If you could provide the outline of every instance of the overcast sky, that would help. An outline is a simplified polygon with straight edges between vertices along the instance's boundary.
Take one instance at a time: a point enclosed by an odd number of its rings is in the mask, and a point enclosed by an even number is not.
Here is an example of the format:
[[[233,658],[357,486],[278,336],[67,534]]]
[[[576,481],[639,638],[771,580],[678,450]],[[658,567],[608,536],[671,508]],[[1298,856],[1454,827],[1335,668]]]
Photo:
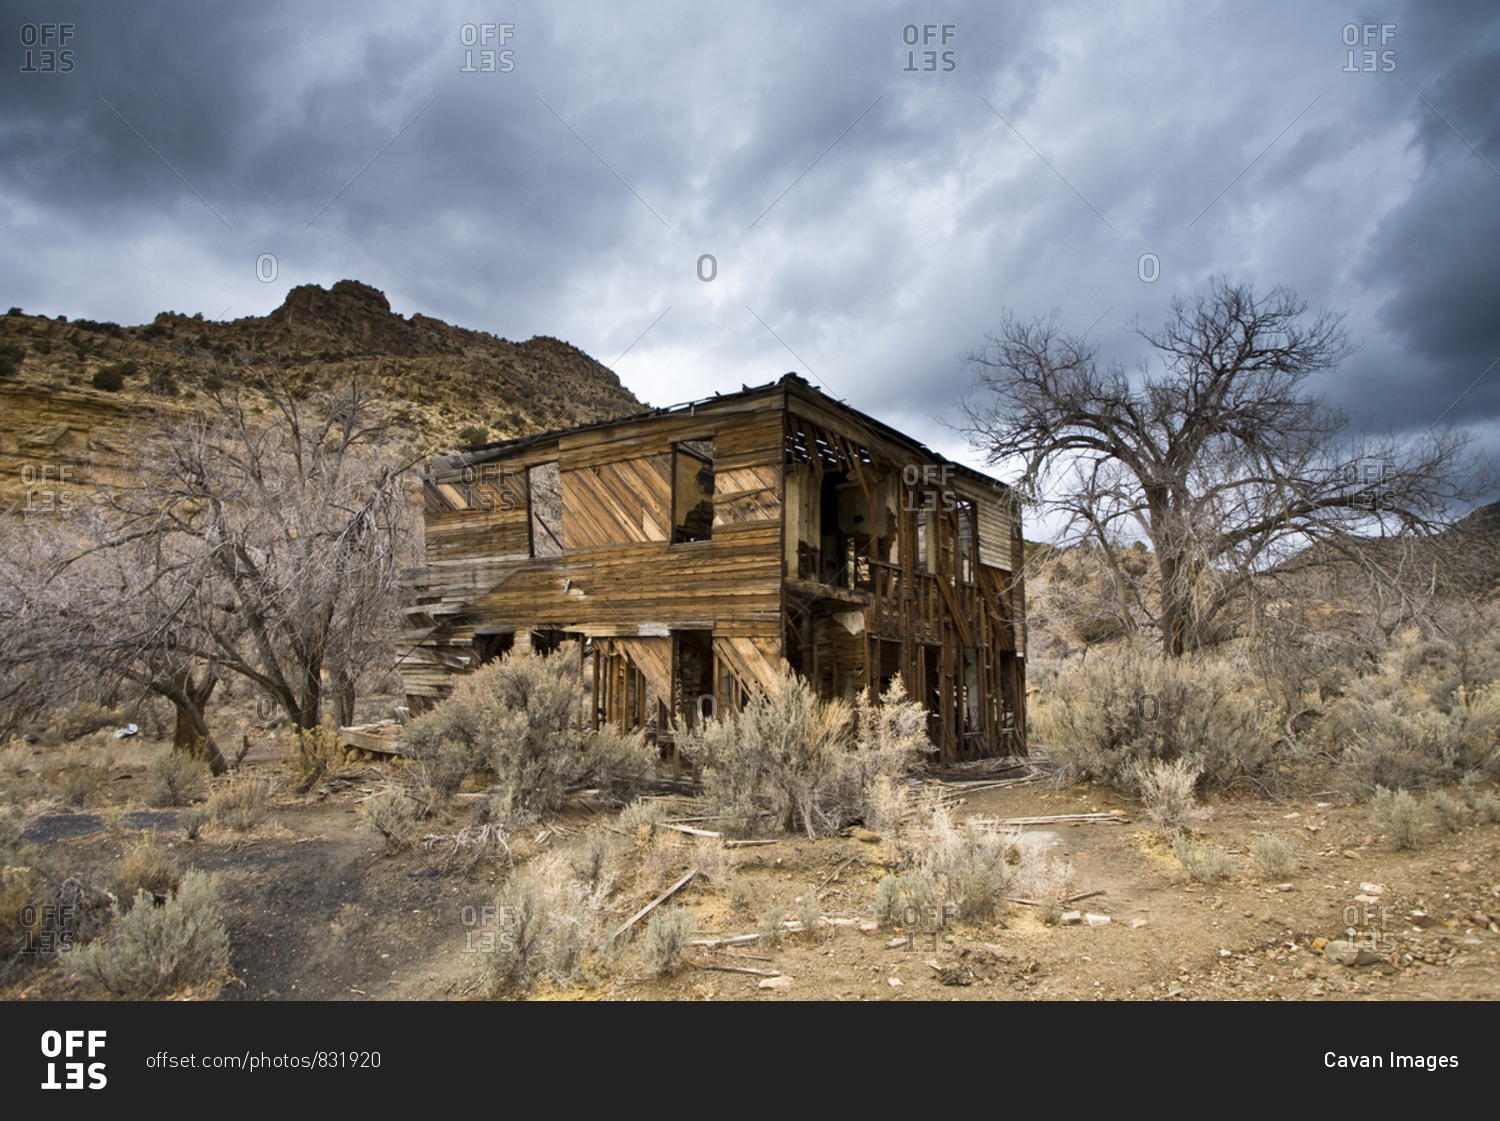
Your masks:
[[[513,339],[555,334],[610,365],[643,401],[663,405],[770,380],[790,370],[958,459],[981,463],[942,422],[973,375],[962,359],[1009,310],[1026,318],[1052,311],[1128,364],[1142,352],[1127,324],[1159,325],[1173,296],[1202,290],[1211,276],[1293,288],[1313,305],[1343,312],[1362,350],[1319,388],[1374,429],[1418,433],[1443,414],[1500,448],[1500,231],[1500,5],[1324,3],[975,4],[324,4],[300,2],[231,9],[208,4],[4,4],[0,74],[0,299],[35,313],[142,323],[166,308],[213,318],[266,314],[297,284],[357,279],[383,289],[398,313],[418,312]]]

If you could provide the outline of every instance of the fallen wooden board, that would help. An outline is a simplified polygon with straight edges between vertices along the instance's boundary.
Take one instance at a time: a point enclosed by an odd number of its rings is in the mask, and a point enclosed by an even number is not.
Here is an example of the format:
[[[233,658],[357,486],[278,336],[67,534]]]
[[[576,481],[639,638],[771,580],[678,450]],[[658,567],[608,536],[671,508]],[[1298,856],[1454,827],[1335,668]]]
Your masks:
[[[616,931],[613,937],[617,939],[642,918],[668,899],[688,883],[697,873],[697,869],[692,869],[654,900],[641,909]]]
[[[767,970],[744,966],[736,966],[719,963],[692,961],[686,963],[694,968],[752,975],[763,977],[778,977],[782,975],[776,970]]]
[[[1105,894],[1105,889],[1098,889],[1079,893],[1060,900],[1061,904],[1068,904]]]
[[[815,889],[815,893],[821,890],[837,878],[842,871],[851,864],[855,862],[863,863],[859,855],[856,855],[849,858],[842,863]]]
[[[715,939],[691,940],[688,944],[692,946],[710,949],[726,946],[736,945],[759,941],[761,937],[757,934],[748,934],[746,935]]]
[[[660,828],[672,829],[694,837],[719,838],[723,835],[716,832],[683,825],[663,822],[658,824]]]
[[[1121,824],[1129,822],[1127,818],[1109,813],[1089,813],[1085,814],[1065,814],[1002,819],[1001,824],[1016,826],[1067,823],[1073,822],[1086,823]]]

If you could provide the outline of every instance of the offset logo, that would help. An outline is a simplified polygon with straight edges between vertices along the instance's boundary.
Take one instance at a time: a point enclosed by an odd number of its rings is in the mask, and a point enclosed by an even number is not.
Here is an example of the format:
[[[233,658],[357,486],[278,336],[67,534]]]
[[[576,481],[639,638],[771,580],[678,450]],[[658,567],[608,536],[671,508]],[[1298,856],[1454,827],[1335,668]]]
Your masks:
[[[83,1058],[94,1059],[104,1047],[107,1033],[103,1030],[70,1030],[62,1032],[48,1030],[41,1034],[41,1052],[48,1061],[46,1065],[47,1078],[40,1084],[43,1090],[58,1090],[103,1089],[107,1084],[104,1061],[97,1061],[85,1064]],[[58,1081],[59,1067],[64,1081]],[[59,1063],[58,1058],[72,1060]]]
[[[27,23],[20,27],[20,40],[24,48],[24,60],[19,72],[31,74],[41,73],[54,74],[71,73],[75,67],[73,49],[61,49],[74,35],[76,25],[69,23],[58,24],[50,23],[39,24]]]

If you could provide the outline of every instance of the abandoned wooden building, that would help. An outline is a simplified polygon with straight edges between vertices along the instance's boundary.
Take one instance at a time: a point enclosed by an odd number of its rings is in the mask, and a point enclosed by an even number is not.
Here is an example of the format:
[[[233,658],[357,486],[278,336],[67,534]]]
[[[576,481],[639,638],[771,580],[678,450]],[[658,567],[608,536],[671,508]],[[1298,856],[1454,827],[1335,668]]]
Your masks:
[[[501,442],[431,461],[424,475],[426,555],[406,611],[409,643],[398,666],[415,712],[448,693],[454,677],[510,650],[550,651],[566,640],[579,641],[593,724],[667,735],[674,723],[730,710],[774,682],[783,659],[824,698],[884,689],[897,674],[930,712],[929,731],[945,762],[1025,751],[1025,639],[1020,504],[1006,485],[951,461],[790,375],[770,385],[626,418]]]

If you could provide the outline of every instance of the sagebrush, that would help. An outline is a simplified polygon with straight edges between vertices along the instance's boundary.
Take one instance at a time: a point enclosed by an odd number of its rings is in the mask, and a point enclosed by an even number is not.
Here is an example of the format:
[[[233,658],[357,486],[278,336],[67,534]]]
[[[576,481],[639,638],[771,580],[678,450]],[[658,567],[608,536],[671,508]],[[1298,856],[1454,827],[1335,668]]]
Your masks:
[[[141,890],[127,909],[117,904],[108,935],[64,955],[62,959],[72,972],[91,978],[119,997],[147,998],[188,986],[213,982],[227,976],[229,961],[229,936],[219,913],[219,899],[216,878],[195,869],[184,874],[176,892],[159,907],[148,891]]]
[[[205,789],[205,772],[202,764],[185,753],[177,750],[168,750],[155,757],[147,768],[147,800],[151,805],[161,807],[185,805],[201,795]]]
[[[1109,661],[1096,657],[1061,670],[1053,686],[1042,692],[1030,712],[1034,732],[1065,778],[1094,780],[1139,796],[1143,777],[1152,764],[1191,760],[1202,772],[1202,781],[1223,788],[1241,777],[1262,775],[1274,764],[1280,717],[1246,670],[1222,658],[1214,660],[1169,658],[1142,646],[1120,648]]]
[[[879,701],[852,706],[841,700],[820,701],[805,681],[784,667],[773,688],[755,693],[736,717],[702,721],[693,728],[677,730],[684,749],[699,765],[706,797],[715,808],[721,829],[733,835],[751,835],[767,829],[774,832],[803,832],[810,838],[829,835],[854,821],[879,815],[884,806],[875,803],[881,780],[904,774],[928,750],[925,709],[908,699],[898,677]]]
[[[407,726],[405,739],[422,765],[428,785],[440,796],[451,795],[470,774],[489,771],[494,781],[493,807],[503,819],[528,819],[560,807],[571,788],[596,787],[617,801],[624,801],[656,764],[643,736],[623,737],[610,730],[588,735],[579,726],[584,694],[577,667],[576,646],[567,644],[550,656],[511,653],[457,680],[451,696]]]

